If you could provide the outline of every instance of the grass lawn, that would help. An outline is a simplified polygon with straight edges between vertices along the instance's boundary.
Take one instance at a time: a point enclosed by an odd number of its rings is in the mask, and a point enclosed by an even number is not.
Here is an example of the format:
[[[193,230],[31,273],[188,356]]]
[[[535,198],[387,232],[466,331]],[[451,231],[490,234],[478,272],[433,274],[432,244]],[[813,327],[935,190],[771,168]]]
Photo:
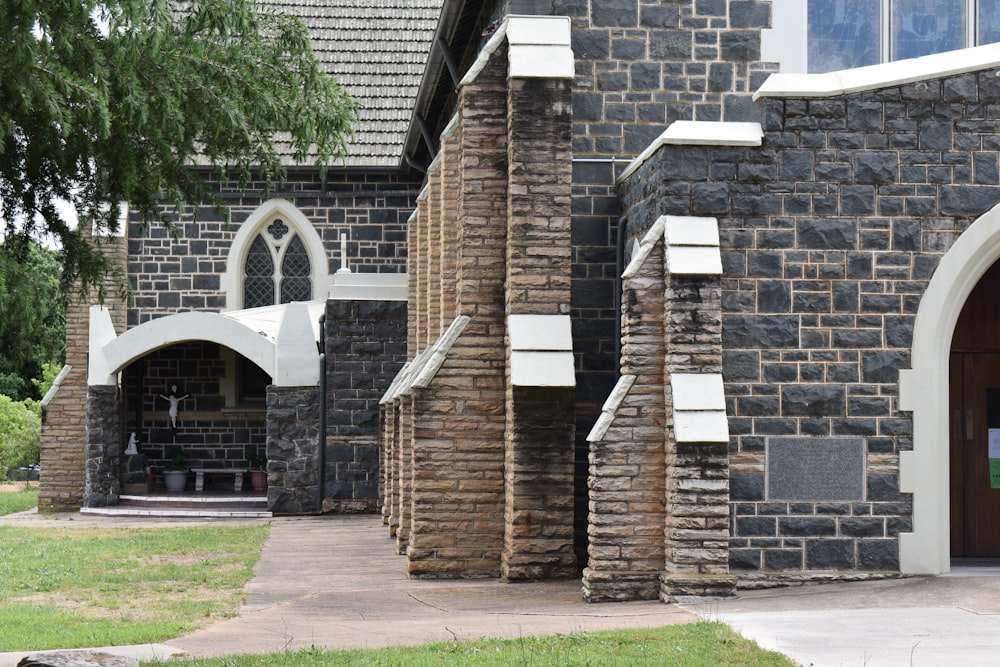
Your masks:
[[[141,663],[146,667],[315,667],[369,667],[376,666],[437,667],[584,667],[715,667],[719,666],[790,667],[795,664],[781,654],[759,650],[756,644],[741,637],[724,624],[704,622],[658,628],[594,632],[510,640],[484,640],[456,643],[437,643],[416,647],[334,651],[316,649],[278,654],[233,656],[224,658]]]
[[[269,529],[268,525],[237,526],[133,529],[123,528],[22,528],[0,525],[0,651],[38,650],[157,642],[176,637],[237,613],[243,586],[249,580]]]
[[[33,508],[37,505],[38,491],[37,486],[33,488],[26,488],[22,485],[4,484],[0,484],[0,516],[23,511]]]
[[[249,580],[268,533],[268,525],[154,528],[20,528],[0,525],[0,651],[26,651],[160,642],[174,638],[236,614],[243,586]],[[658,628],[579,633],[518,639],[438,643],[415,647],[343,651],[318,649],[281,653],[142,663],[147,667],[320,667],[377,666],[435,667],[586,666],[590,667],[717,666],[790,667],[795,664],[778,653],[765,652],[723,624],[704,622]],[[0,514],[33,507],[38,490],[0,493]]]

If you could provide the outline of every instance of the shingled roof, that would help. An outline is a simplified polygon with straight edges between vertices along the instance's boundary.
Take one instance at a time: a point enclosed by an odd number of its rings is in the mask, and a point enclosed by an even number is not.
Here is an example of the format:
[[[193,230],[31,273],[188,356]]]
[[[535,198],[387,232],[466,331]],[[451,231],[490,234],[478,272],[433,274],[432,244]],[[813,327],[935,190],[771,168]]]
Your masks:
[[[357,167],[399,167],[416,97],[431,46],[443,0],[264,0],[263,4],[301,19],[311,31],[314,52],[327,71],[360,104],[359,119],[355,124],[345,164]]]

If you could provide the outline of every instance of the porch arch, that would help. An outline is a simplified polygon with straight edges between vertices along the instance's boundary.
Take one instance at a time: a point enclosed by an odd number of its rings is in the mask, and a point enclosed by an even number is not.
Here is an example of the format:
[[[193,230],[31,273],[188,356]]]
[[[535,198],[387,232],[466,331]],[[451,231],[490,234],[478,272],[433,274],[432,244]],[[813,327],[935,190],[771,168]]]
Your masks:
[[[921,300],[914,325],[911,368],[899,371],[899,408],[913,413],[913,450],[900,453],[900,491],[913,494],[913,531],[899,535],[900,567],[903,572],[914,574],[936,574],[950,571],[949,460],[948,404],[949,400],[949,358],[952,336],[960,314],[971,292],[985,273],[1000,257],[1000,204],[976,220],[957,240],[941,260]]]
[[[177,343],[196,340],[217,343],[230,348],[245,357],[274,378],[276,342],[253,331],[237,321],[216,313],[196,312],[186,312],[148,321],[108,341],[99,347],[91,344],[91,356],[103,354],[103,369],[96,368],[92,359],[89,384],[114,384],[107,381],[108,376],[113,376],[134,361],[154,351]],[[91,319],[97,314],[92,312]]]

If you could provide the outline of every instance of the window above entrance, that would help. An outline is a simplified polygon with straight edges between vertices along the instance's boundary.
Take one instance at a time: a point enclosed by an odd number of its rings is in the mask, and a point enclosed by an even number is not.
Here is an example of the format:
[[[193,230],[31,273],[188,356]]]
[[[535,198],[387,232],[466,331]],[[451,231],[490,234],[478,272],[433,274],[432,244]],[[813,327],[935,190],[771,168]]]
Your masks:
[[[226,309],[230,311],[325,299],[328,295],[330,281],[326,254],[322,240],[314,225],[291,202],[281,199],[272,199],[260,206],[240,227],[232,243],[221,285],[226,294]]]
[[[310,260],[305,247],[298,235],[293,233],[289,236],[289,229],[282,220],[277,219],[267,227],[266,233],[259,233],[250,246],[244,265],[244,275],[243,304],[246,309],[291,302],[312,300],[312,292]]]

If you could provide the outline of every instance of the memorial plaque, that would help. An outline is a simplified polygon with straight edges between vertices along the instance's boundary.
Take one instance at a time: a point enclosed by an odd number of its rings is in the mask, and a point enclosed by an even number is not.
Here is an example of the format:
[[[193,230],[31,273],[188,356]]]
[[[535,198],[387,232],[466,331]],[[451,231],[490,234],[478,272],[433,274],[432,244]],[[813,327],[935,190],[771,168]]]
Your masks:
[[[802,438],[776,438],[768,438],[766,472],[767,499],[778,501],[861,501],[865,499],[866,462],[865,441],[861,438],[816,437]]]

